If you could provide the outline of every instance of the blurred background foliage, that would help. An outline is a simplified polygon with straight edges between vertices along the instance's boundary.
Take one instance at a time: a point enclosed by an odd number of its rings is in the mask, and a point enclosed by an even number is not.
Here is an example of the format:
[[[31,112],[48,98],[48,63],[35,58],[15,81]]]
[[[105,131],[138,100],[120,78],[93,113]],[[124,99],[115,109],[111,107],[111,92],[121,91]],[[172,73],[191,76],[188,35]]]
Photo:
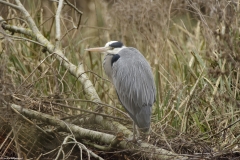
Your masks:
[[[102,67],[103,58],[101,54],[85,52],[84,48],[102,46],[110,40],[121,40],[125,45],[137,48],[147,59],[152,67],[157,88],[157,95],[152,118],[152,136],[154,143],[163,145],[177,152],[184,153],[239,150],[238,144],[239,140],[240,126],[238,122],[240,105],[239,78],[240,51],[239,44],[239,1],[190,0],[89,0],[71,1],[83,13],[82,17],[69,7],[65,5],[62,15],[62,43],[63,51],[70,61],[76,65],[83,64],[101,99],[105,103],[122,108],[110,82],[106,80]],[[53,56],[45,52],[41,46],[24,40],[9,37],[1,41],[0,49],[0,75],[2,83],[12,85],[7,92],[12,93],[27,100],[46,101],[52,101],[82,107],[80,108],[91,110],[92,103],[86,102],[81,84],[77,82],[76,77],[71,76]],[[46,0],[38,1],[22,0],[31,15],[34,19],[42,33],[53,43],[55,42],[54,36],[55,32],[54,19],[57,3]],[[2,5],[0,11],[9,24],[25,27],[28,27],[15,10]],[[43,105],[30,104],[30,107],[62,117],[81,113],[65,108],[55,107],[46,109]],[[104,112],[119,117],[123,116],[110,109],[105,107]],[[80,27],[76,29],[79,19],[81,20]],[[90,116],[85,113],[80,116]],[[125,124],[130,124],[128,120]]]

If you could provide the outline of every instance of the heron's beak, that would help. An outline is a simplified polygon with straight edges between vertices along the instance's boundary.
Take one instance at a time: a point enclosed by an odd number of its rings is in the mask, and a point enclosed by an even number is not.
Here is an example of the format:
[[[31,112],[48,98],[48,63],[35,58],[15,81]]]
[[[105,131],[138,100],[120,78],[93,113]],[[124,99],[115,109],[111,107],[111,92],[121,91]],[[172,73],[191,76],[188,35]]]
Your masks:
[[[108,47],[98,47],[94,48],[91,48],[85,49],[86,51],[97,52],[106,52],[108,49]]]

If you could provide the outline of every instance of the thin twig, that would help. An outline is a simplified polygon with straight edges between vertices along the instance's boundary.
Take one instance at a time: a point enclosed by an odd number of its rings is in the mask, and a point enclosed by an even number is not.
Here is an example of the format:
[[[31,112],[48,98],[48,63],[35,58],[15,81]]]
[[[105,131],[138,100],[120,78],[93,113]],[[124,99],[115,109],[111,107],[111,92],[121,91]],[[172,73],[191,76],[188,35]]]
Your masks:
[[[230,128],[234,125],[240,121],[240,119],[237,120],[226,127],[221,130],[210,137],[208,138],[210,139],[224,131],[225,131]],[[207,137],[206,139],[208,139]]]
[[[84,13],[79,10],[72,4],[67,0],[64,1],[75,10],[80,14],[79,20],[77,26],[77,30],[79,28],[81,20],[83,14]]]
[[[129,117],[128,114],[127,114],[121,110],[115,107],[104,103],[96,102],[88,100],[80,99],[53,99],[56,101],[67,101],[65,100],[70,101],[76,101],[87,102],[94,103],[96,105],[105,106],[113,109],[116,110],[122,114],[127,117]],[[55,104],[54,102],[44,101],[42,102],[49,103]],[[55,103],[57,104],[55,105],[65,105],[63,104]],[[78,110],[86,112],[83,110],[78,108]],[[89,111],[89,112],[94,113],[96,112]]]
[[[22,85],[29,79],[29,76],[30,78],[32,74],[33,76],[33,74],[45,60],[55,54],[51,54],[49,55],[42,60],[39,65],[34,68],[36,69],[32,69],[34,70],[27,76],[27,79],[26,77],[22,83],[21,83],[17,89],[18,91]]]
[[[83,12],[81,11],[72,4],[67,0],[65,0],[66,3],[73,8],[81,15],[83,15]]]
[[[120,120],[123,121],[127,121],[124,119],[120,118],[109,115],[108,115],[101,113],[96,112],[83,109],[74,107],[67,105],[59,103],[51,102],[43,101],[46,103],[50,103],[52,104],[61,106],[75,110],[78,110],[84,112],[93,114],[98,115],[100,115],[104,117],[107,117]],[[81,116],[79,115],[73,115],[75,116],[61,118],[62,120],[67,119],[74,117]],[[122,112],[120,113],[125,114],[123,115],[127,116],[126,113]],[[122,110],[117,110],[120,111]]]

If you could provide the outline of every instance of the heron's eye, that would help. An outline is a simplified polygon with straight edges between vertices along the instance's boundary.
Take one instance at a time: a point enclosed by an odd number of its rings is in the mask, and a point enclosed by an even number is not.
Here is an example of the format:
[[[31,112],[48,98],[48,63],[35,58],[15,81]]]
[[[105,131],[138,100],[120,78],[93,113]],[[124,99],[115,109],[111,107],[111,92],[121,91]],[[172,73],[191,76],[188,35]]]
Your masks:
[[[110,47],[110,50],[113,50],[114,48],[115,47]]]

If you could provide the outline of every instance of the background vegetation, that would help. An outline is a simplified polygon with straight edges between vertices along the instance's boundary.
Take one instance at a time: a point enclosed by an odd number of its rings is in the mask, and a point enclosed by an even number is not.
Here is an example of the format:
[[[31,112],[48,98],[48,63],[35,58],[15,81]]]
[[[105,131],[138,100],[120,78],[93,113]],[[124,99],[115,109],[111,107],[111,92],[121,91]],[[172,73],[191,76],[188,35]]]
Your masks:
[[[191,158],[200,158],[217,159],[224,158],[229,159],[239,157],[240,126],[239,121],[240,93],[239,74],[240,58],[239,23],[240,5],[239,1],[188,0],[184,1],[176,0],[141,0],[141,3],[137,0],[112,0],[108,1],[94,1],[72,2],[84,13],[82,17],[73,10],[66,6],[63,11],[61,20],[63,36],[61,43],[65,56],[76,65],[82,63],[98,94],[103,102],[123,110],[118,100],[112,85],[106,78],[103,72],[101,55],[86,52],[84,48],[102,46],[109,40],[120,40],[127,46],[135,47],[146,57],[152,67],[157,88],[157,100],[154,107],[151,126],[152,130],[150,143],[161,147],[179,154],[187,154]],[[12,37],[5,37],[0,44],[0,79],[1,85],[0,102],[17,103],[29,108],[53,115],[63,119],[74,120],[74,115],[78,115],[77,118],[83,118],[90,117],[89,113],[73,110],[62,105],[77,106],[82,109],[93,111],[94,104],[88,101],[80,83],[76,83],[76,77],[72,76],[54,57],[45,52],[43,47],[20,38]],[[49,1],[36,1],[27,0],[22,1],[46,38],[54,43],[54,15],[56,8],[56,3]],[[16,10],[3,6],[0,12],[8,23],[18,26],[27,27],[25,22],[21,20],[21,15],[16,14]],[[103,112],[117,118],[113,119],[131,128],[131,120],[110,107],[103,107]],[[123,153],[126,159],[140,159],[144,157],[134,156],[125,152],[100,154],[109,160],[114,156],[121,157]],[[115,130],[107,131],[96,125],[86,125],[81,125],[94,130],[116,134]],[[2,119],[13,118],[15,117],[6,117],[6,113],[2,111]],[[81,22],[78,29],[74,28],[80,18]],[[6,127],[2,125],[0,134],[6,131]],[[13,36],[21,37],[22,35],[12,33]]]

